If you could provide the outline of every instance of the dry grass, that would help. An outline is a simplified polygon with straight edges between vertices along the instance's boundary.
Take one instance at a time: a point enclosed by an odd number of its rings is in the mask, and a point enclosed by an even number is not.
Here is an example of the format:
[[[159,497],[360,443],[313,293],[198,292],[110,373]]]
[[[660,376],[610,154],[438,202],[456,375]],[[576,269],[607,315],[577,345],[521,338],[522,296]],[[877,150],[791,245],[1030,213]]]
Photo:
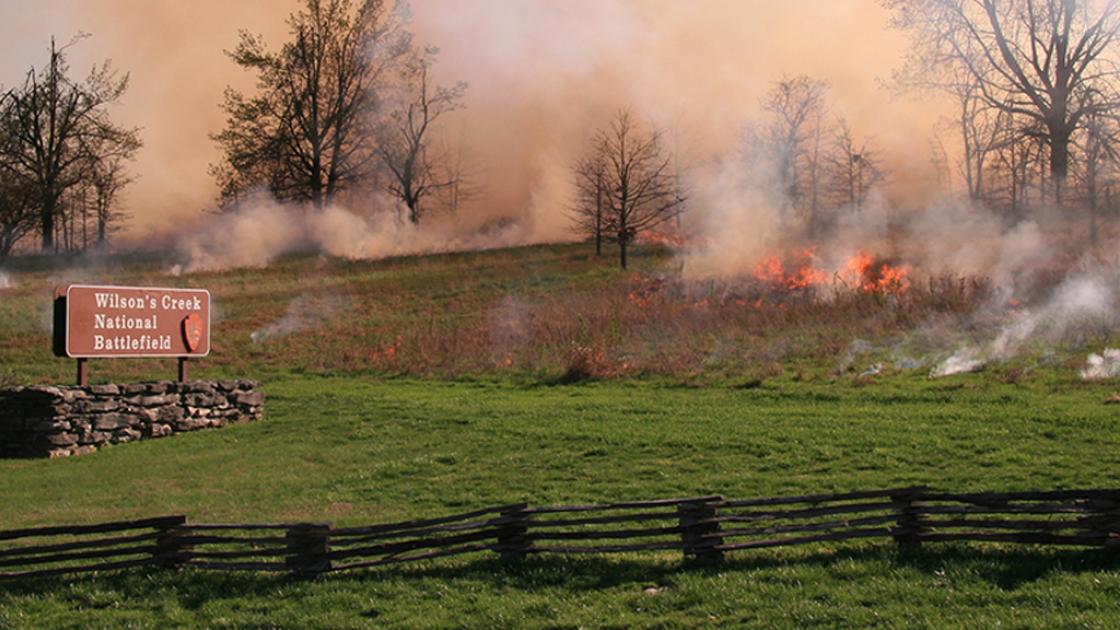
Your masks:
[[[82,273],[80,280],[129,284],[177,285],[210,287],[215,299],[214,353],[199,365],[200,372],[257,373],[268,370],[339,374],[371,373],[436,378],[493,375],[569,381],[649,376],[682,379],[766,379],[784,373],[806,378],[843,368],[854,342],[880,347],[911,337],[911,332],[935,321],[944,330],[964,327],[974,309],[988,297],[988,285],[981,279],[915,277],[905,294],[868,293],[839,286],[785,291],[754,281],[698,283],[679,280],[671,252],[652,245],[637,249],[632,272],[617,272],[609,258],[595,258],[584,245],[559,245],[376,261],[350,261],[312,256],[291,257],[266,268],[165,277],[165,263],[114,260]],[[13,371],[42,380],[69,380],[72,365],[49,357],[49,332],[44,322],[52,283],[72,272],[47,269],[14,273],[15,288],[0,291],[0,357]],[[159,362],[98,362],[93,373],[107,378],[152,372]],[[929,338],[918,340],[932,347],[951,348],[951,340]]]

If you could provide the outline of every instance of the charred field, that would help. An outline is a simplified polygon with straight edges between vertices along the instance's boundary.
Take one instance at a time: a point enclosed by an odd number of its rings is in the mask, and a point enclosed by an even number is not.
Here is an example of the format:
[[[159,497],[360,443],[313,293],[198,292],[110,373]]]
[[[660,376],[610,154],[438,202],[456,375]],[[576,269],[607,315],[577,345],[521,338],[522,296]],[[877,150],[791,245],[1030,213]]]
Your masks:
[[[629,272],[618,272],[578,243],[358,262],[316,255],[288,256],[265,268],[181,275],[175,284],[210,287],[215,300],[214,352],[192,368],[199,377],[250,376],[265,381],[266,421],[169,439],[118,446],[68,460],[0,460],[0,529],[183,513],[196,522],[320,521],[346,525],[450,513],[503,502],[580,503],[713,493],[746,497],[924,484],[957,491],[1111,486],[1119,463],[1114,378],[1082,379],[1087,356],[1115,342],[1107,324],[1047,329],[969,371],[934,379],[930,372],[969,343],[987,349],[1021,308],[991,309],[998,296],[984,278],[908,276],[906,291],[867,291],[836,276],[812,291],[789,288],[789,272],[734,285],[680,281],[675,254],[654,244],[637,248]],[[572,559],[538,557],[512,568],[484,555],[305,581],[282,577],[143,570],[0,585],[0,626],[31,626],[572,627],[614,624],[631,627],[866,625],[886,626],[1111,625],[1117,614],[1120,574],[1114,561],[1095,552],[987,544],[931,544],[914,554],[870,541],[743,553],[718,568],[683,563],[675,553]],[[26,258],[9,269],[10,287],[0,290],[0,380],[64,383],[72,378],[73,364],[50,357],[47,300],[52,284],[110,279],[119,284],[168,284],[168,261],[136,255],[74,266]],[[174,372],[172,361],[99,361],[92,366],[94,383],[146,379]],[[1015,298],[1047,304],[1049,292]]]

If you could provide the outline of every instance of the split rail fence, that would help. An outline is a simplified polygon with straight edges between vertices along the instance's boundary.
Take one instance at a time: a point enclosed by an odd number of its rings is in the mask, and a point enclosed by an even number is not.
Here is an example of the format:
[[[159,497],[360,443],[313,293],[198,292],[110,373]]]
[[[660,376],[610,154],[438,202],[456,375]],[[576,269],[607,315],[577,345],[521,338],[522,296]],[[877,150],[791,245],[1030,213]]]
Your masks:
[[[985,493],[945,493],[919,486],[875,491],[732,500],[717,495],[672,499],[572,506],[535,507],[513,504],[437,518],[357,527],[333,527],[327,524],[192,524],[182,515],[123,522],[0,531],[0,578],[17,579],[144,566],[179,567],[233,571],[275,571],[310,577],[328,573],[472,553],[497,552],[503,560],[516,560],[532,554],[590,554],[676,550],[689,557],[718,561],[731,551],[883,537],[907,549],[938,541],[971,541],[1079,546],[1120,549],[1120,489]]]

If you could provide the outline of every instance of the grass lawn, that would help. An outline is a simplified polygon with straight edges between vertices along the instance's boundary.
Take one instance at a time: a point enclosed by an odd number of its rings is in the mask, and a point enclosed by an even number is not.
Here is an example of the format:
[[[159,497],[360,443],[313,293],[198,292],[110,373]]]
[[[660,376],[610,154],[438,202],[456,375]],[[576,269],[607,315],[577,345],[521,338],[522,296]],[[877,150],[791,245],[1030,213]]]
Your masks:
[[[504,380],[437,382],[276,374],[268,383],[265,422],[115,447],[73,460],[0,460],[0,528],[183,513],[196,522],[302,520],[355,524],[453,512],[509,502],[556,503],[641,499],[712,493],[736,497],[919,484],[954,490],[1031,489],[1117,485],[1120,456],[1117,407],[1102,404],[1112,386],[1082,384],[1072,375],[1039,371],[1011,386],[977,374],[932,381],[917,375],[893,375],[868,386],[861,381],[799,382],[791,378],[771,379],[754,388],[688,387],[657,380],[553,386]],[[998,545],[928,545],[917,553],[901,554],[885,541],[739,553],[719,567],[689,566],[672,553],[577,559],[539,557],[509,568],[484,555],[302,582],[285,577],[156,571],[0,584],[0,627],[167,627],[172,625],[317,627],[584,626],[808,625],[1114,627],[1120,619],[1120,562],[1095,552]]]

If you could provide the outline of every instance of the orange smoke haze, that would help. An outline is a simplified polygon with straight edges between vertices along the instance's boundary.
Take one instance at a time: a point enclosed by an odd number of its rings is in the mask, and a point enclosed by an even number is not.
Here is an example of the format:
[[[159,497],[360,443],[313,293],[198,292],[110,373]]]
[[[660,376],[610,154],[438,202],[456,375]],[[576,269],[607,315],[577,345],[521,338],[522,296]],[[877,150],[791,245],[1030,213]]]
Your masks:
[[[412,0],[417,43],[439,46],[438,79],[445,84],[464,79],[470,84],[464,108],[443,129],[449,142],[464,142],[467,169],[484,189],[465,213],[478,222],[501,216],[525,220],[534,239],[567,238],[568,168],[594,127],[623,105],[667,131],[667,139],[686,165],[704,165],[736,150],[743,124],[759,115],[759,101],[773,79],[803,73],[831,82],[831,102],[861,136],[871,136],[883,150],[893,178],[886,193],[895,203],[923,199],[930,178],[927,141],[940,110],[938,104],[894,97],[879,84],[899,62],[906,43],[901,34],[887,29],[887,14],[875,0],[804,0],[795,3],[700,0],[567,1],[525,0]],[[0,6],[0,36],[6,47],[0,66],[0,85],[16,85],[30,65],[42,65],[51,34],[64,42],[80,30],[94,35],[74,48],[71,59],[76,76],[104,57],[132,75],[131,88],[114,113],[120,123],[140,126],[145,145],[133,167],[139,178],[127,191],[123,206],[134,216],[129,231],[137,236],[195,217],[217,194],[206,167],[219,156],[207,135],[222,127],[221,98],[224,87],[251,88],[251,80],[222,54],[235,44],[239,27],[263,34],[273,47],[286,37],[285,19],[300,3],[284,0],[153,2],[146,0],[43,0],[33,3],[8,2]]]

